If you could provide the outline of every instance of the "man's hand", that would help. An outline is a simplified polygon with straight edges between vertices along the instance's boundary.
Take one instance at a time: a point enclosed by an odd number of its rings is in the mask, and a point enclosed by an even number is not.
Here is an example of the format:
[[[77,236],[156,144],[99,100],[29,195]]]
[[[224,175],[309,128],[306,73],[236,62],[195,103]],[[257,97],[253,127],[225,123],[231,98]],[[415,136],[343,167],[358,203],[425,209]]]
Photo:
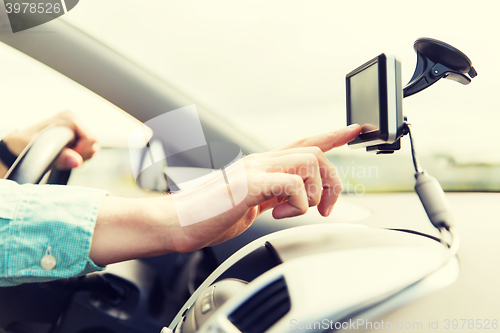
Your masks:
[[[302,215],[312,206],[317,206],[320,214],[328,217],[342,190],[342,184],[335,169],[323,153],[356,139],[362,128],[358,125],[353,125],[339,130],[302,139],[280,149],[266,153],[249,155],[225,169],[227,178],[235,180],[228,185],[221,179],[213,178],[193,189],[152,199],[127,199],[112,197],[106,197],[101,205],[90,252],[90,258],[100,265],[131,259],[174,252],[190,252],[204,247],[218,244],[235,237],[247,229],[260,214],[272,208],[274,217],[278,219]],[[214,206],[227,197],[228,189],[232,192],[248,193],[243,199],[233,207],[220,214],[198,221],[197,216],[208,216],[202,212],[214,211]],[[198,223],[181,226],[180,216],[187,216]],[[243,166],[246,177],[233,177]]]
[[[266,153],[249,155],[243,159],[247,176],[246,183],[232,185],[231,189],[238,186],[248,186],[248,194],[244,200],[233,208],[217,216],[195,224],[171,229],[177,235],[171,238],[173,243],[173,250],[177,252],[187,252],[204,247],[218,244],[237,236],[247,229],[260,214],[269,209],[273,209],[273,217],[278,219],[302,215],[306,213],[309,207],[317,206],[319,213],[326,217],[330,214],[342,190],[342,183],[335,169],[326,157],[324,153],[336,147],[340,147],[353,140],[359,135],[362,128],[358,125],[352,125],[342,129],[305,138],[294,142],[280,149]],[[210,209],[211,199],[217,191],[212,187],[202,185],[193,190],[177,193],[172,196],[181,196],[191,203],[189,207],[194,207],[198,210]],[[229,177],[233,168],[238,168],[236,164],[229,167],[226,171]],[[180,200],[174,197],[175,207],[183,206],[176,203]]]
[[[89,131],[78,117],[72,111],[65,111],[55,116],[29,128],[9,134],[4,141],[11,152],[18,156],[24,149],[36,136],[39,132],[48,126],[53,125],[63,125],[69,127],[75,132],[76,140],[75,146],[71,148],[65,148],[59,156],[56,162],[56,166],[62,170],[68,170],[80,166],[86,160],[90,159],[100,148],[94,135]]]

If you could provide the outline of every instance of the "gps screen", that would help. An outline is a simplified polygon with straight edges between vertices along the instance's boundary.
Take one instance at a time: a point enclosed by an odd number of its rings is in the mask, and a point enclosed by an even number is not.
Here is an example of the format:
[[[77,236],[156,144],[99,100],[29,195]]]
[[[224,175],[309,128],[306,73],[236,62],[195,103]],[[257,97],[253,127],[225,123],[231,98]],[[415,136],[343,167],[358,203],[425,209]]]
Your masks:
[[[379,84],[378,77],[378,61],[350,78],[350,115],[351,123],[356,123],[362,126],[362,133],[366,133],[379,130],[379,92],[378,88]]]

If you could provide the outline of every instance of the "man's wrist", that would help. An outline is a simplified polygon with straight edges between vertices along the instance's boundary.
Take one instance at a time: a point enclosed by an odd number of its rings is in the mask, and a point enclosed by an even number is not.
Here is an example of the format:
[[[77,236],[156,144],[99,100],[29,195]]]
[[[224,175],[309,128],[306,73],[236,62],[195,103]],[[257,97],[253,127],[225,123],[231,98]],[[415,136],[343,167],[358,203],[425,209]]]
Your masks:
[[[108,197],[104,198],[100,208],[95,227],[90,254],[90,259],[101,266],[116,262],[138,258],[156,256],[174,252],[175,248],[172,236],[176,229],[176,216],[172,201],[167,195],[163,197],[135,199],[128,198]]]

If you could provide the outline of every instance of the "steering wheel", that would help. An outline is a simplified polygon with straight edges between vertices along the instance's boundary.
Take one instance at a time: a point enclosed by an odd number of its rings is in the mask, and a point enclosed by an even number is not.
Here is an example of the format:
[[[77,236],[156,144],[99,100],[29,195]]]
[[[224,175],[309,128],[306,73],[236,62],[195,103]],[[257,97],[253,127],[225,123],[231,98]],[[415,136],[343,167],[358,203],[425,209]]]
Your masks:
[[[51,173],[46,184],[53,184],[66,185],[69,179],[71,170],[60,170],[53,166],[57,158],[64,148],[72,145],[75,139],[74,131],[65,126],[54,126],[45,127],[28,145],[18,157],[6,174],[4,179],[12,180],[20,184],[38,184],[47,172],[52,169]]]

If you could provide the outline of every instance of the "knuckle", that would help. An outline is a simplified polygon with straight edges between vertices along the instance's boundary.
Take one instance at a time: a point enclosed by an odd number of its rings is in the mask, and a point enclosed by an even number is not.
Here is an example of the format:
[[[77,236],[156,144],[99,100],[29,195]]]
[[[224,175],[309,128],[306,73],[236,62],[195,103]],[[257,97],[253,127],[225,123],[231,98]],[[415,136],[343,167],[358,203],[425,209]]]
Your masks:
[[[61,117],[66,118],[70,118],[70,119],[76,116],[76,115],[73,111],[69,110],[67,110],[60,112],[58,115]]]
[[[317,197],[318,196],[314,196],[310,198],[309,203],[309,207],[317,206],[318,205],[320,201]]]
[[[328,177],[333,178],[331,179],[336,179],[338,178],[338,174],[337,170],[333,165],[329,165],[328,170]]]
[[[306,212],[307,214],[308,208],[309,207],[301,205],[300,207],[297,207],[300,215],[304,215]]]
[[[294,174],[290,176],[291,177],[293,184],[295,188],[299,189],[303,187],[304,187],[304,183],[302,177],[298,175]]]
[[[309,142],[308,138],[302,138],[300,139],[295,141],[292,145],[292,146],[297,147],[307,147]]]
[[[334,193],[335,191],[335,194],[339,195],[343,190],[343,183],[340,181],[339,181],[335,188]]]
[[[315,146],[311,146],[313,147],[309,147],[309,149],[313,155],[317,156],[321,156],[323,154],[322,150],[319,147]]]
[[[338,136],[342,134],[342,130],[338,129],[333,131],[332,131],[327,134],[328,139],[333,140],[337,140]]]
[[[313,165],[311,166],[315,167],[319,166],[319,161],[317,157],[317,155],[313,154],[307,154],[309,155],[308,157],[308,161]]]

